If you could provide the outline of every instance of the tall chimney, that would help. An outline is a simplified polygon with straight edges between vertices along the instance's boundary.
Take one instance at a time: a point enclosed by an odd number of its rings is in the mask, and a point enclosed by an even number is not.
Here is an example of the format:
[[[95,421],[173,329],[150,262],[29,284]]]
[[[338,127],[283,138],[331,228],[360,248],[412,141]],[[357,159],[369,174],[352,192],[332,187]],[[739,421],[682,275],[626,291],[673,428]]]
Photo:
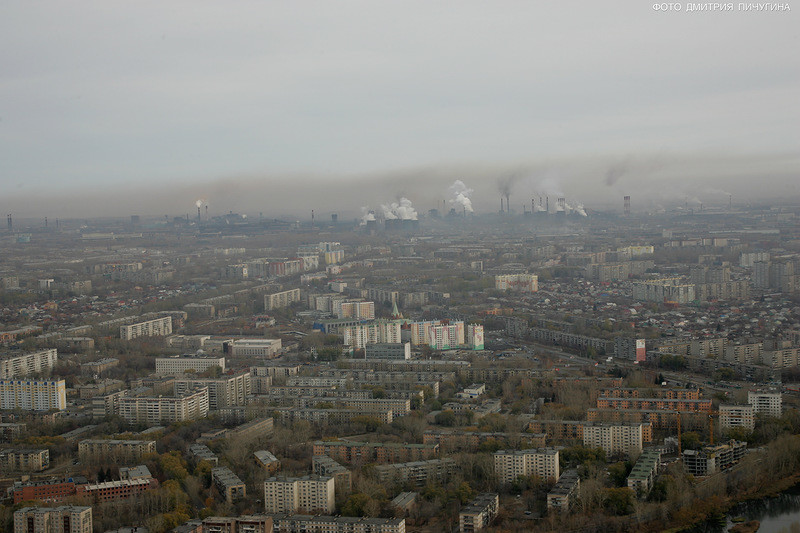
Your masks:
[[[546,196],[546,210],[549,214],[549,196]]]
[[[201,221],[201,207],[199,206],[197,206],[198,220],[199,221]]]
[[[13,226],[12,215],[10,214],[9,213],[7,219],[8,231],[12,231],[13,230]]]
[[[631,205],[630,200],[631,200],[630,196],[626,195],[625,197],[624,195],[624,214],[625,216],[629,216],[631,212]]]
[[[506,210],[510,215],[510,194],[508,193],[506,193]]]
[[[502,213],[504,212],[503,205],[503,198],[501,194],[500,203],[500,213]]]
[[[45,217],[44,221],[45,223],[45,228],[49,227],[48,226],[48,217]]]

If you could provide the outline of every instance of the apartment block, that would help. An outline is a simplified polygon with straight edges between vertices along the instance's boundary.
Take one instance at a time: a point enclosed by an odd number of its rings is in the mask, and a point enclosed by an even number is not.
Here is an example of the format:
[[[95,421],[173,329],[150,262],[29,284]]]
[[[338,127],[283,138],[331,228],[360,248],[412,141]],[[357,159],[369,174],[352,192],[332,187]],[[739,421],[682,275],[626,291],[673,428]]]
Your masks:
[[[495,289],[500,290],[509,290],[521,292],[526,292],[530,293],[538,291],[538,276],[531,274],[507,274],[503,275],[495,275]]]
[[[118,463],[131,463],[139,461],[146,455],[156,453],[156,443],[152,440],[124,440],[102,439],[87,439],[78,442],[78,453],[79,457],[82,462],[93,461],[102,461]]]
[[[474,533],[482,530],[489,526],[496,517],[499,510],[499,495],[495,493],[481,493],[466,506],[462,508],[459,514],[459,533]]]
[[[548,510],[554,510],[562,512],[568,511],[573,504],[577,496],[577,492],[580,486],[580,478],[577,470],[566,470],[559,478],[557,482],[547,494],[547,506]]]
[[[752,404],[744,405],[727,405],[723,404],[719,406],[719,417],[720,429],[725,430],[740,427],[752,431],[755,423],[755,408]]]
[[[244,482],[227,467],[218,467],[212,469],[211,473],[212,477],[212,482],[223,497],[229,503],[233,503],[235,500],[246,497],[246,488]]]
[[[646,498],[652,488],[659,469],[662,453],[662,448],[647,448],[642,451],[629,475],[627,479],[627,486],[636,492],[637,496],[641,498]]]
[[[200,419],[208,416],[209,406],[209,399],[208,388],[204,387],[180,397],[124,397],[119,399],[119,415],[129,423],[143,423],[154,425]]]
[[[704,412],[709,413],[712,409],[712,399],[704,399],[693,400],[685,399],[653,398],[622,398],[600,397],[597,400],[597,407],[601,409],[615,409],[624,410],[628,409],[641,410],[664,410],[671,411]]]
[[[619,454],[636,455],[642,452],[643,445],[643,424],[622,425],[587,422],[583,428],[583,443],[585,447],[602,448],[608,457]]]
[[[188,449],[189,454],[195,463],[199,463],[201,461],[206,461],[214,466],[218,466],[219,460],[210,448],[204,444],[196,443],[189,446]]]
[[[64,380],[12,380],[0,379],[0,410],[47,411],[52,409],[59,410],[66,410],[66,388]]]
[[[442,450],[453,450],[476,451],[484,442],[496,442],[511,448],[520,448],[524,447],[541,448],[545,446],[546,434],[520,433],[474,432],[455,430],[429,430],[423,433],[423,444],[439,444]]]
[[[298,512],[317,513],[331,513],[335,508],[335,482],[333,477],[312,475],[297,478],[273,477],[266,480],[264,484],[264,501],[266,513],[288,513],[293,514]]]
[[[245,515],[234,517],[209,517],[202,520],[202,533],[273,533],[274,529],[272,517],[265,515]]]
[[[20,355],[0,355],[0,379],[16,379],[35,374],[49,374],[57,363],[58,357],[56,348],[39,351]]]
[[[706,446],[698,450],[684,450],[682,458],[687,473],[696,476],[704,476],[712,474],[718,471],[726,470],[741,460],[747,452],[747,443],[732,440],[726,443],[713,446]]]
[[[327,533],[406,533],[405,518],[374,518],[360,517],[293,515],[280,514],[274,517],[274,533],[298,533],[302,532]]]
[[[124,340],[131,340],[139,337],[166,336],[172,334],[172,316],[166,316],[151,320],[120,326],[120,338]]]
[[[658,280],[650,280],[642,282],[637,282],[633,284],[633,292],[632,297],[637,300],[661,303],[675,303],[683,305],[690,303],[696,299],[695,290],[695,285],[686,283],[679,278],[667,278]]]
[[[404,463],[400,463],[377,465],[374,472],[381,483],[405,483],[410,482],[419,486],[426,484],[430,480],[441,482],[446,481],[452,474],[456,472],[457,467],[453,458],[445,458],[441,459],[434,459],[426,461],[416,461]]]
[[[326,455],[337,461],[352,464],[381,463],[398,463],[433,459],[438,456],[439,448],[436,444],[371,443],[367,442],[344,441],[316,441],[313,446],[313,455]]]
[[[317,475],[325,477],[333,477],[335,482],[335,488],[336,494],[340,496],[345,495],[349,495],[352,490],[352,475],[349,469],[327,456],[323,455],[315,455],[312,459],[312,472]]]
[[[400,323],[381,320],[377,320],[371,323],[351,325],[341,328],[341,332],[344,344],[350,346],[357,348],[364,348],[368,344],[398,344],[402,342]]]
[[[780,392],[772,391],[748,391],[748,404],[753,405],[754,413],[772,417],[780,417],[782,414],[782,397]]]
[[[560,477],[559,454],[558,449],[543,448],[545,449],[511,450],[501,450],[493,453],[495,473],[502,484],[510,484],[520,476],[525,477],[534,475],[546,481],[555,481]]]
[[[7,449],[0,451],[0,464],[9,471],[34,472],[39,472],[49,468],[50,462],[49,449]]]
[[[266,311],[269,311],[280,308],[287,307],[295,302],[299,302],[301,299],[300,289],[290,289],[290,290],[274,293],[264,295],[264,307]]]
[[[257,465],[262,468],[271,475],[273,475],[279,470],[281,465],[280,462],[274,454],[266,450],[259,450],[253,453]]]
[[[60,507],[25,507],[14,512],[14,525],[13,533],[93,533],[93,521],[92,508],[87,506],[62,506]]]
[[[181,375],[191,371],[197,373],[203,372],[213,367],[217,366],[221,368],[222,372],[225,372],[225,366],[226,362],[225,357],[187,356],[176,356],[172,357],[159,357],[155,358],[155,373],[161,375]]]
[[[176,397],[181,397],[196,389],[203,388],[208,388],[208,407],[212,412],[225,407],[246,405],[251,391],[251,376],[249,372],[243,372],[233,375],[225,375],[219,378],[208,378],[186,377],[176,379],[174,383],[174,393]]]
[[[139,478],[137,479],[127,479],[90,484],[84,484],[76,485],[76,496],[81,497],[87,497],[98,503],[106,502],[134,497],[150,490],[158,487],[158,481],[153,478]]]

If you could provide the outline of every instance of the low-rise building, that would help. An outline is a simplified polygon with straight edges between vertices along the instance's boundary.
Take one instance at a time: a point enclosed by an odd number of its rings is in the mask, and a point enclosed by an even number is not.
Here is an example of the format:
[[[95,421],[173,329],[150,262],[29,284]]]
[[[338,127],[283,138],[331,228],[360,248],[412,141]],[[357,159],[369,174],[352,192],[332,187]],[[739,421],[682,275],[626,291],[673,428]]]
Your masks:
[[[406,533],[405,518],[372,518],[362,517],[295,515],[280,514],[273,517],[274,521],[274,533],[297,533],[301,532],[338,533]]]
[[[566,471],[559,477],[558,481],[547,494],[547,508],[559,511],[568,511],[574,503],[580,484],[580,478],[577,470],[572,469]]]
[[[14,528],[13,533],[93,533],[93,521],[92,508],[87,506],[62,506],[60,507],[24,507],[14,512]]]
[[[228,503],[233,503],[235,500],[246,497],[246,488],[243,481],[227,467],[217,467],[212,469],[211,473],[212,477],[212,481],[219,492]]]
[[[459,514],[459,533],[474,533],[488,527],[498,514],[499,508],[499,495],[495,493],[481,493],[466,506],[462,508]]]
[[[280,461],[270,452],[266,450],[259,450],[254,453],[255,460],[258,465],[271,475],[276,473],[280,468]]]
[[[662,448],[645,448],[637,460],[627,479],[627,486],[636,492],[640,498],[645,498],[649,494],[658,473],[659,466],[661,461],[662,452]]]
[[[430,480],[437,481],[443,483],[458,469],[454,459],[448,458],[409,462],[405,463],[384,464],[375,466],[375,473],[378,479],[382,483],[405,483],[410,482],[417,485],[423,485]]]
[[[201,373],[213,367],[219,367],[224,374],[226,366],[225,357],[203,356],[174,356],[172,357],[159,357],[155,358],[155,373],[161,375],[182,375],[190,372]]]
[[[33,472],[40,472],[50,467],[50,457],[48,449],[7,449],[0,452],[0,464],[10,471]]]

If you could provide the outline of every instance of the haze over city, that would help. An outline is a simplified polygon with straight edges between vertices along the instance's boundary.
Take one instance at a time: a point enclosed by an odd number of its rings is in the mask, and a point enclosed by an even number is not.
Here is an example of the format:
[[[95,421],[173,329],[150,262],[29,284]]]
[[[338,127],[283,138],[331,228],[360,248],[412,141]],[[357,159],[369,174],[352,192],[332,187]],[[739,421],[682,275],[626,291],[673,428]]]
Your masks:
[[[127,5],[16,3],[0,7],[0,146],[0,209],[20,217],[66,217],[183,214],[202,198],[214,213],[263,212],[271,216],[303,216],[312,210],[352,214],[406,197],[422,212],[437,206],[457,178],[471,188],[476,213],[497,211],[502,183],[510,184],[514,210],[540,194],[563,195],[592,209],[620,208],[622,195],[633,195],[636,209],[656,209],[693,202],[712,204],[790,201],[798,195],[800,90],[796,12],[661,12],[642,2],[591,3],[459,2],[457,6],[419,1],[389,4],[369,2],[315,2],[222,4],[211,2],[139,2]]]

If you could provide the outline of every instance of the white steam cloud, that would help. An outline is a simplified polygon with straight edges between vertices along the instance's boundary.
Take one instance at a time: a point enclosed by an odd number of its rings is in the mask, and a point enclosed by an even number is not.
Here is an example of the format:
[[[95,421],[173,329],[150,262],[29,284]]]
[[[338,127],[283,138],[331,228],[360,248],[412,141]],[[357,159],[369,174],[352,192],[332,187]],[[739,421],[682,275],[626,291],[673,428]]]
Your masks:
[[[471,200],[469,196],[474,192],[474,189],[467,187],[462,180],[456,180],[448,189],[448,191],[452,197],[449,201],[451,205],[457,206],[469,213],[474,213]]]
[[[375,216],[374,211],[370,210],[366,207],[361,207],[362,215],[360,225],[362,226],[366,226],[368,222],[373,221],[377,221]]]
[[[404,197],[402,197],[398,202],[394,202],[390,204],[382,204],[381,207],[382,208],[385,220],[394,220],[398,219],[403,220],[418,220],[418,214],[411,201]]]

